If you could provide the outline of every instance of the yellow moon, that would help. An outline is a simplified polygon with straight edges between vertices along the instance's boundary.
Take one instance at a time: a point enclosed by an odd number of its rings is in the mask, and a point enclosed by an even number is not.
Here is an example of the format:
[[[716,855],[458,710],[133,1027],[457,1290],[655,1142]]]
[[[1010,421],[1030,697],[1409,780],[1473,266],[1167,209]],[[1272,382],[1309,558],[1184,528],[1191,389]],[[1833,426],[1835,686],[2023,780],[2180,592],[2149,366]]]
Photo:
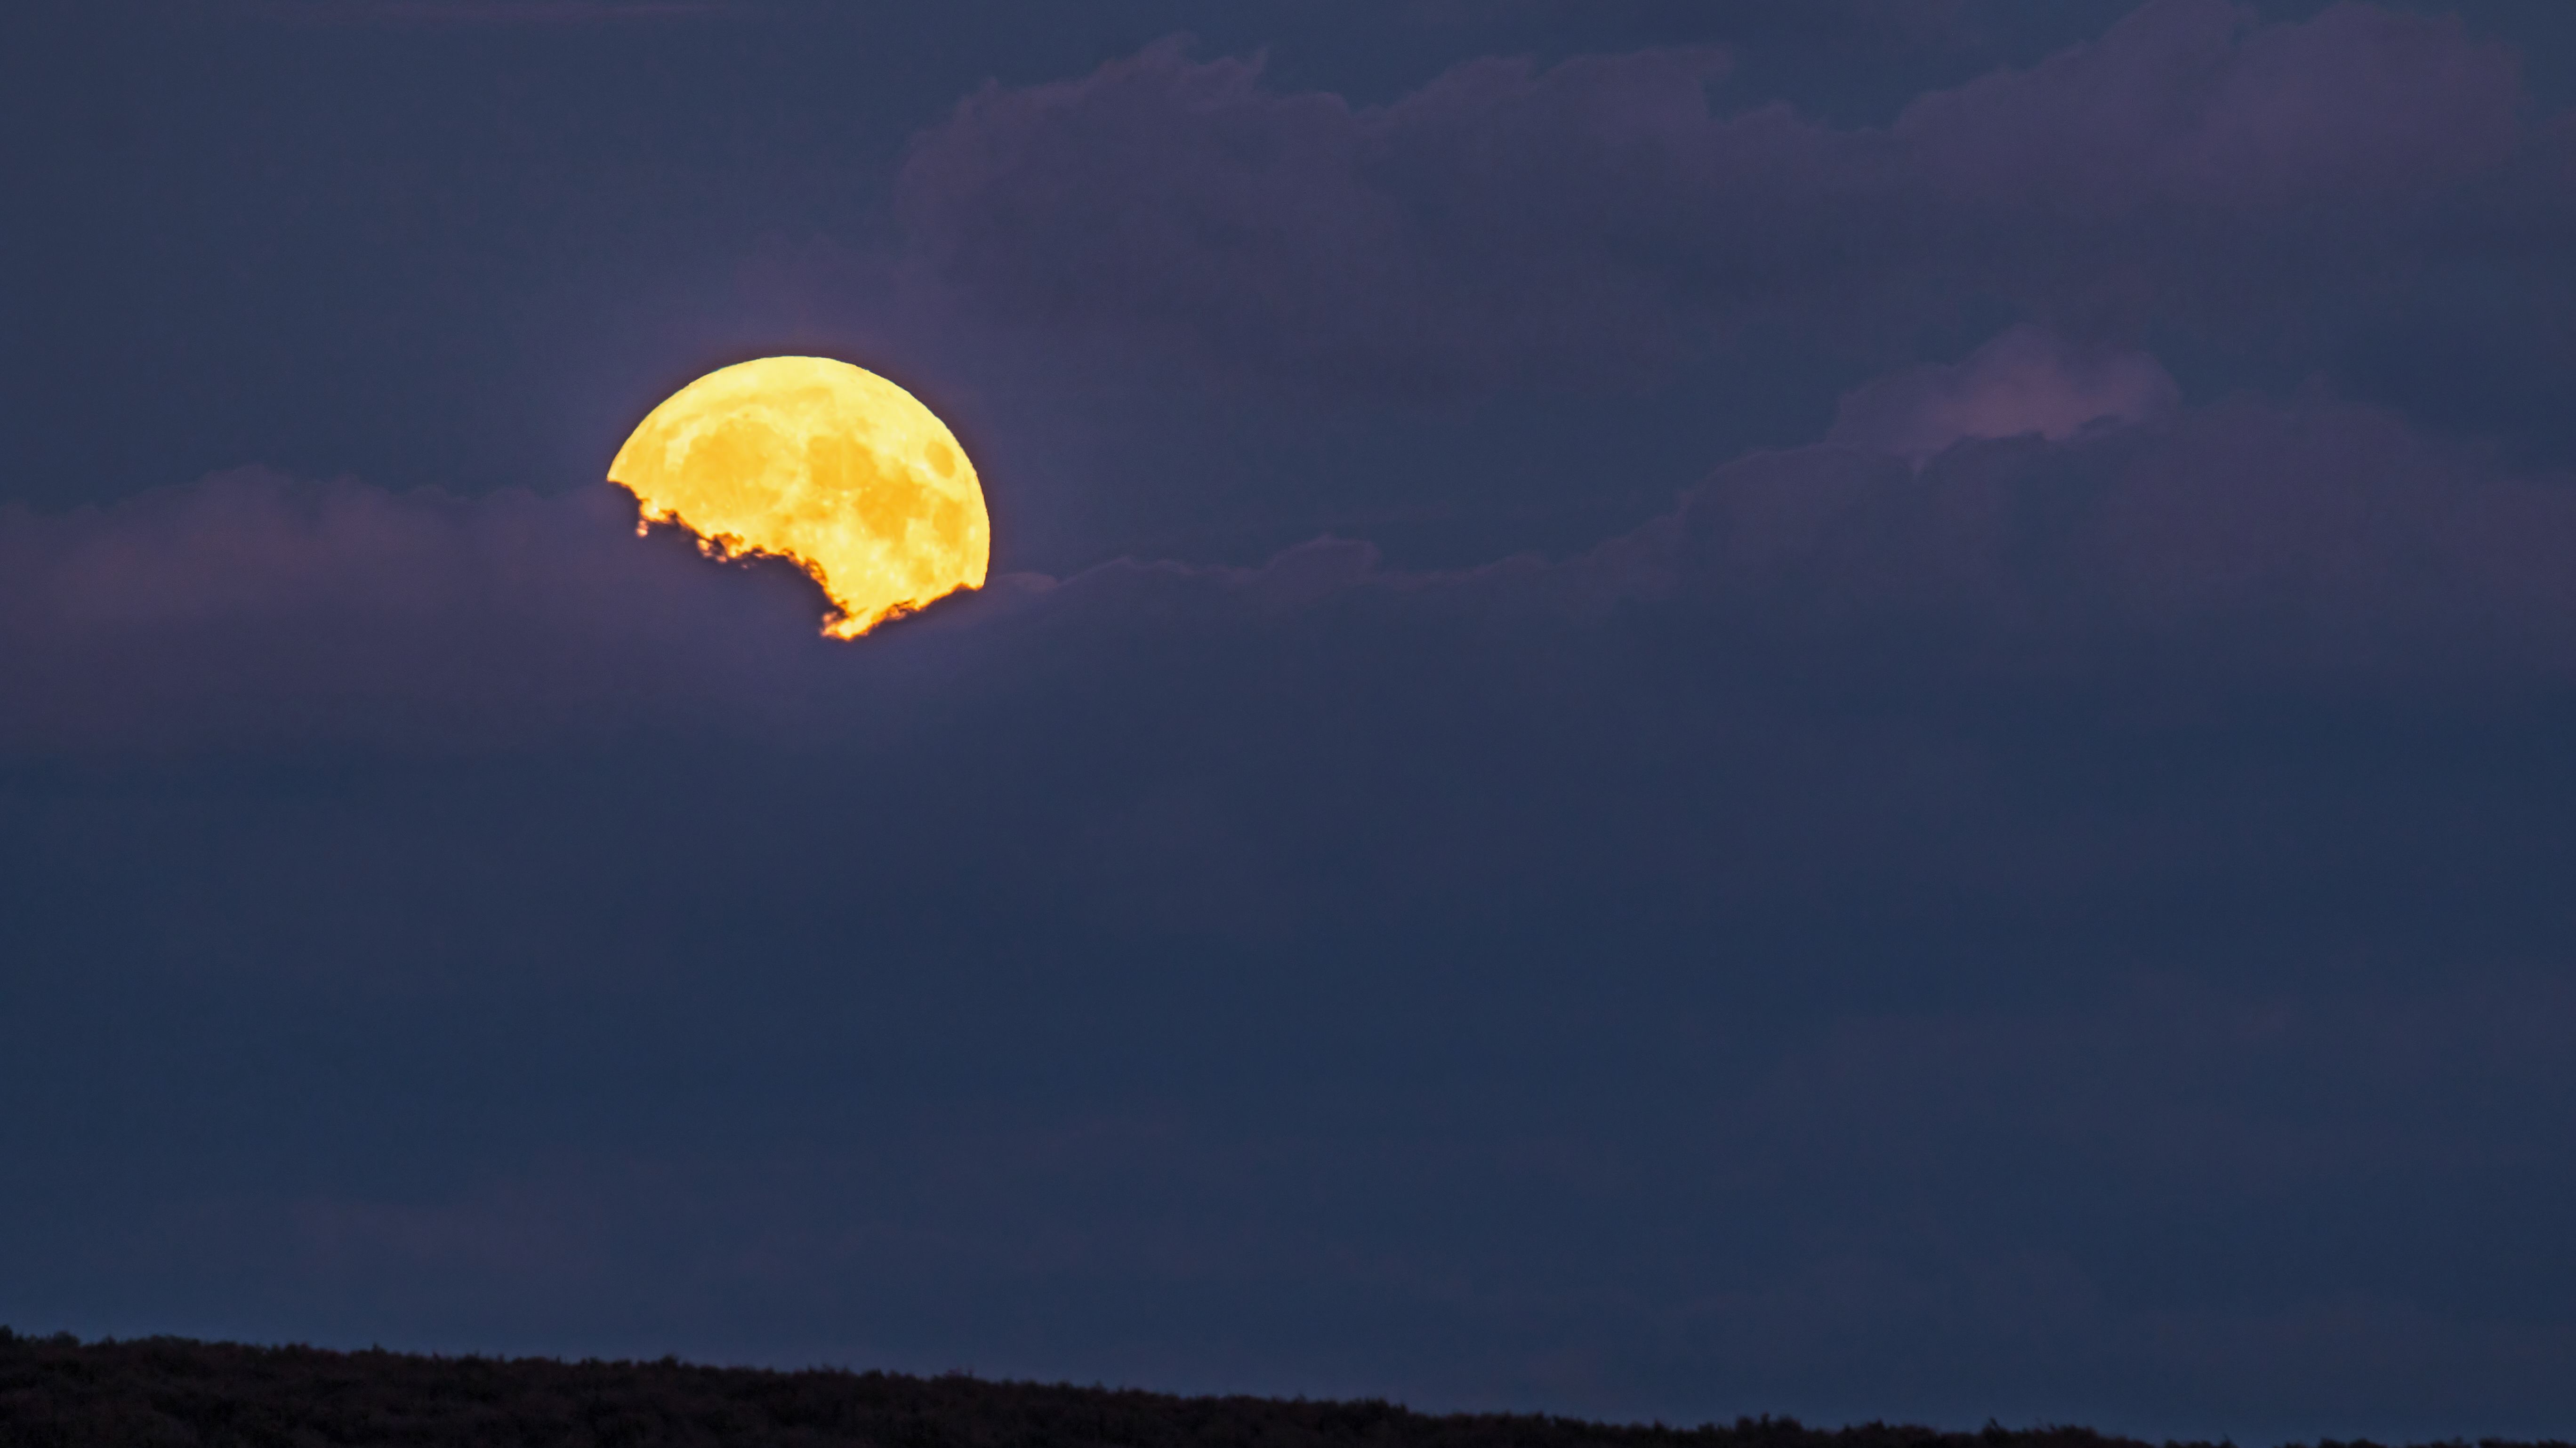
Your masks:
[[[986,580],[990,551],[989,520],[977,475],[953,434],[931,411],[898,385],[849,363],[814,357],[772,357],[726,367],[696,380],[654,409],[627,440],[609,467],[608,479],[634,493],[642,508],[640,528],[671,521],[690,529],[708,556],[777,555],[797,562],[819,583],[835,608],[822,622],[826,635],[848,639],[961,588],[979,588]]]

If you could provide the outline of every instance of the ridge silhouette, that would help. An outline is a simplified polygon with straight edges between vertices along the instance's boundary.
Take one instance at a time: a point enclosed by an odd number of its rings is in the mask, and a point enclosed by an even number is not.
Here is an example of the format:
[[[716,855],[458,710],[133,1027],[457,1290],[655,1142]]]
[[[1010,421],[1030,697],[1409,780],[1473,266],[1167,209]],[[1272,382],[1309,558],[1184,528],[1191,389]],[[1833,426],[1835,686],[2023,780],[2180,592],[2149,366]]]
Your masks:
[[[1954,1432],[1878,1422],[1827,1430],[1771,1415],[1689,1427],[1605,1424],[1549,1415],[1492,1413],[1423,1414],[1382,1400],[1343,1401],[1159,1394],[1142,1390],[983,1380],[963,1371],[928,1377],[822,1368],[791,1371],[698,1366],[677,1361],[565,1361],[252,1346],[168,1338],[85,1343],[67,1333],[39,1338],[0,1328],[0,1443],[51,1448],[348,1444],[574,1448],[868,1445],[872,1448],[1682,1448],[2145,1448],[2141,1441],[2063,1426]],[[2568,1444],[2481,1440],[2476,1448],[2571,1448]],[[2321,1440],[2315,1448],[2378,1448]]]

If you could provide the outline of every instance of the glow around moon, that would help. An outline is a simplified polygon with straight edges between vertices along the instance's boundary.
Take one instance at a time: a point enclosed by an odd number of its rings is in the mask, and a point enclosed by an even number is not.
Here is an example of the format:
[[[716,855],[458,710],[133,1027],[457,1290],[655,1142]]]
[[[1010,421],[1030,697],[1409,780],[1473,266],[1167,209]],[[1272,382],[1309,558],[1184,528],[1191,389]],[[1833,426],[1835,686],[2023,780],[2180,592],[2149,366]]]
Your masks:
[[[774,555],[792,559],[815,578],[836,607],[823,623],[825,634],[848,639],[956,590],[983,586],[990,559],[989,519],[976,473],[951,431],[911,394],[881,377],[845,362],[811,357],[773,357],[731,366],[699,378],[652,410],[620,450],[607,476],[639,498],[644,526],[671,521],[689,529],[709,556]]]

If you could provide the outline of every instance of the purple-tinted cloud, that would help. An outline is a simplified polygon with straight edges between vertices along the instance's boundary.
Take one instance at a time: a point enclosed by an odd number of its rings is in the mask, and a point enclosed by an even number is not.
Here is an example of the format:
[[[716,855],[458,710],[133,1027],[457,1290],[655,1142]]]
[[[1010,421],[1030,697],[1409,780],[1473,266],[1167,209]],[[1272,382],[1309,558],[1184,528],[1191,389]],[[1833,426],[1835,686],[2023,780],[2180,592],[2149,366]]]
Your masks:
[[[2390,218],[2497,169],[2520,140],[2515,61],[2450,24],[2347,3],[2302,24],[2257,27],[2223,0],[2154,0],[2091,45],[1914,102],[1887,130],[1834,128],[1777,105],[1730,115],[1717,106],[1727,62],[1719,51],[1669,50],[1572,60],[1545,71],[1503,59],[1473,61],[1383,108],[1264,88],[1257,62],[1193,60],[1171,42],[1072,82],[980,92],[917,142],[897,195],[919,269],[958,297],[1015,321],[1139,333],[1224,364],[1340,386],[1405,389],[1630,379],[1699,339],[1769,316],[1881,341],[1983,296],[2080,327],[2129,326],[2160,312],[2222,323],[2247,305],[2272,314],[2313,294],[2317,276],[2404,233]]]
[[[1072,325],[1138,328],[1258,366],[1305,370],[1353,369],[1396,383],[1426,368],[1509,372],[1619,365],[1641,345],[1652,351],[1670,288],[1652,269],[1619,263],[1599,205],[1673,189],[1684,164],[1670,140],[1705,120],[1704,85],[1725,69],[1716,51],[1687,51],[1570,63],[1542,76],[1514,61],[1475,61],[1385,110],[1356,110],[1332,94],[1272,95],[1252,62],[1195,62],[1169,42],[1077,82],[979,94],[916,145],[898,201],[937,280],[999,310]]]
[[[2040,437],[1955,446],[1912,479],[1899,464],[1823,450],[1757,456],[1723,469],[1668,521],[1604,551],[1631,569],[1667,568],[1679,588],[1705,590],[1728,613],[1796,638],[1812,630],[1849,639],[1919,630],[1923,650],[2015,671],[2073,670],[2106,678],[2144,661],[2136,649],[2205,676],[2459,675],[2561,679],[2576,665],[2576,593],[2562,562],[2576,553],[2576,495],[2562,478],[2521,476],[2472,451],[2434,442],[2383,411],[2315,399],[2284,407],[2242,399],[2122,431],[2052,445]]]
[[[2509,50],[2469,40],[2456,19],[2430,19],[2357,3],[2336,4],[2305,23],[2259,27],[2231,0],[2154,0],[2123,20],[2102,38],[2021,72],[2002,73],[1916,100],[1894,123],[1891,138],[1947,197],[2070,221],[2108,221],[2164,206],[2251,217],[2301,206],[2423,196],[2499,165],[2517,141],[2518,65]]]
[[[1922,365],[1874,382],[1842,398],[1830,442],[1890,452],[1918,463],[1960,441],[2033,435],[2060,442],[2093,427],[2134,423],[2169,412],[2181,402],[2179,390],[2163,367],[2145,353],[2077,349],[2043,330],[2025,325],[2008,330],[1955,365]]]
[[[1916,638],[1907,668],[2117,678],[2147,660],[2205,678],[2466,675],[2539,684],[2576,670],[2576,491],[2416,433],[2385,412],[2321,399],[2176,410],[2161,370],[2138,354],[2082,354],[2034,333],[2010,333],[1955,367],[1900,372],[1853,395],[1839,444],[1754,455],[1722,468],[1666,517],[1559,564],[1519,558],[1456,573],[1391,571],[1367,543],[1318,541],[1251,570],[1121,561],[1061,581],[1011,576],[880,641],[842,649],[810,641],[811,586],[780,564],[744,572],[703,562],[674,539],[636,540],[629,513],[603,490],[548,501],[509,493],[472,501],[242,473],[71,516],[0,512],[0,649],[20,687],[0,707],[0,739],[21,752],[342,739],[481,749],[658,719],[828,730],[826,699],[853,700],[935,652],[949,676],[1007,690],[1008,660],[1041,648],[1062,668],[1208,628],[1270,633],[1301,619],[1381,618],[1392,649],[1423,620],[1521,627],[1640,609],[1671,612],[1755,652],[1805,651],[1830,668],[1880,668],[1886,640]],[[1189,805],[1137,817],[1188,827]]]
[[[803,612],[802,580],[778,565],[728,579],[667,539],[649,545],[634,537],[631,504],[606,488],[548,500],[510,492],[467,501],[429,492],[397,494],[351,481],[308,485],[254,468],[64,516],[0,509],[0,644],[20,685],[0,714],[0,747],[100,751],[310,742],[408,742],[434,751],[527,742],[562,730],[613,729],[636,713],[691,716],[720,699],[726,712],[759,715],[768,699],[757,679],[793,648],[753,621]]]

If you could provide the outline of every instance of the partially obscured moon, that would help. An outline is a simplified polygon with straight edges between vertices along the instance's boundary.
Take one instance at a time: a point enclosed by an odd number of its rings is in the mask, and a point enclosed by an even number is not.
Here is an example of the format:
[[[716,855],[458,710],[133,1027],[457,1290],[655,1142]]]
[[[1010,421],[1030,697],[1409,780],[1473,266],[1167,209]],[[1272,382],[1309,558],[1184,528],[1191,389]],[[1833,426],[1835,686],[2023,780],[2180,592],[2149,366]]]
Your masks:
[[[792,559],[816,579],[835,607],[822,623],[825,634],[847,639],[959,589],[983,586],[990,558],[989,520],[976,473],[953,434],[931,411],[898,385],[852,364],[814,357],[772,357],[726,367],[696,380],[652,410],[610,464],[608,477],[638,497],[644,524],[673,521],[691,530],[711,557],[772,554]]]

